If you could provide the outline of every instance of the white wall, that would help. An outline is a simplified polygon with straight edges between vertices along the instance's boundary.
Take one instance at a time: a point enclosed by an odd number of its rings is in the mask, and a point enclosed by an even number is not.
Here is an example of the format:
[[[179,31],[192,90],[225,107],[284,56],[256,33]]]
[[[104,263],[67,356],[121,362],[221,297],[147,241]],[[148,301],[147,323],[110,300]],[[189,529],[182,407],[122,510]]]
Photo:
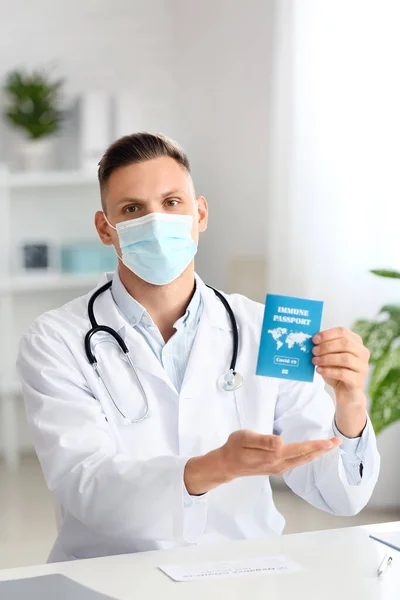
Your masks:
[[[244,4],[241,0],[206,0],[201,3],[182,0],[147,0],[143,2],[128,0],[81,0],[57,1],[0,0],[0,81],[11,68],[53,65],[56,76],[64,76],[66,101],[83,90],[134,90],[141,115],[137,128],[161,131],[177,139],[187,151],[192,163],[197,191],[206,195],[210,203],[210,226],[201,244],[197,268],[207,281],[220,287],[228,288],[234,279],[229,272],[235,259],[264,257],[266,191],[268,178],[267,165],[268,114],[270,57],[273,1],[253,0]],[[252,295],[262,297],[264,293],[264,280]],[[32,298],[39,311],[43,310],[41,298]],[[69,299],[59,296],[53,300],[59,304]]]
[[[188,152],[191,159],[197,191],[207,197],[210,207],[210,220],[208,232],[202,240],[198,257],[198,270],[208,282],[229,289],[232,278],[229,273],[232,263],[240,257],[264,256],[265,250],[268,165],[269,112],[273,6],[273,0],[227,0],[196,2],[174,0],[174,39],[175,43],[174,72],[177,116],[177,136]]]
[[[284,117],[280,119],[273,143],[275,157],[283,150],[274,171],[277,175],[274,197],[275,226],[271,228],[267,253],[277,258],[273,274],[273,287],[278,292],[325,300],[323,327],[351,326],[357,318],[373,317],[383,304],[400,301],[399,281],[379,279],[367,273],[372,268],[400,268],[398,238],[400,180],[398,176],[400,157],[399,141],[400,131],[400,77],[397,63],[400,50],[398,31],[400,4],[394,0],[338,0],[331,2],[316,0],[279,0],[279,27],[292,42],[280,47],[281,75],[286,75],[281,95],[277,94],[273,105],[278,115],[285,97]],[[382,470],[373,501],[379,505],[400,505],[400,479],[396,459],[400,449],[399,442],[400,421],[379,435],[378,443],[382,456]],[[276,249],[280,247],[284,232],[284,262]]]
[[[309,152],[307,127],[296,129],[296,150],[301,170],[291,171],[289,149],[284,142],[293,117],[290,63],[282,55],[290,55],[292,38],[298,43],[301,35],[307,38],[296,58],[301,67],[297,110],[303,110],[302,122],[316,114],[328,128],[328,132],[317,126],[311,134],[339,136],[343,121],[334,126],[326,115],[340,86],[333,83],[341,78],[336,61],[347,62],[337,31],[345,21],[338,12],[334,20],[328,18],[329,45],[321,55],[322,27],[297,21],[297,34],[287,30],[288,18],[273,24],[276,6],[290,11],[293,6],[318,9],[322,3],[316,0],[295,3],[291,0],[145,0],[58,0],[0,0],[0,80],[10,68],[54,63],[57,72],[66,77],[66,96],[92,89],[134,89],[142,112],[138,129],[159,130],[176,138],[186,149],[191,160],[197,191],[207,196],[210,206],[210,224],[199,249],[198,270],[209,283],[229,289],[232,279],[230,271],[236,259],[268,256],[267,280],[260,279],[259,291],[267,287],[278,293],[309,294],[327,299],[328,326],[338,321],[348,326],[357,315],[370,316],[386,298],[398,298],[397,283],[376,281],[363,274],[376,257],[376,266],[385,266],[385,252],[395,253],[397,219],[390,219],[390,212],[379,211],[381,228],[390,225],[390,244],[384,253],[375,236],[374,220],[370,218],[379,203],[393,193],[392,180],[385,177],[384,155],[379,148],[357,161],[358,175],[353,189],[347,188],[352,220],[343,230],[345,237],[340,248],[340,262],[329,262],[329,243],[340,243],[334,238],[335,228],[348,214],[344,203],[337,213],[334,192],[320,163],[330,168],[355,167],[350,157],[359,133],[368,148],[368,123],[385,149],[385,138],[380,135],[379,118],[368,122],[368,111],[361,114],[353,97],[352,109],[357,130],[353,129],[353,146],[342,146],[347,153],[331,157]],[[364,28],[363,46],[371,53],[368,67],[362,71],[362,85],[357,92],[369,100],[370,108],[383,101],[370,96],[371,70],[387,100],[398,103],[398,95],[387,93],[388,69],[396,74],[396,21],[392,19],[393,33],[381,38],[393,63],[377,63],[367,28]],[[305,256],[301,226],[308,232],[311,224],[307,219],[313,204],[318,208],[313,216],[330,225],[314,232],[326,262],[313,260],[314,251]],[[389,122],[384,130],[391,132],[391,174],[396,172],[398,144]],[[326,95],[317,99],[312,89],[324,77]],[[351,91],[361,82],[353,78],[357,63],[346,81]],[[355,29],[345,29],[348,48],[353,47],[354,35]],[[375,197],[364,203],[373,174]],[[383,434],[390,446],[399,426]],[[280,57],[273,72],[273,54],[278,40]],[[272,130],[276,136],[273,155],[268,154]],[[346,261],[347,255],[357,258],[357,272]],[[286,202],[289,191],[298,196],[291,208]],[[272,86],[277,110],[271,123]],[[340,107],[345,115],[350,94],[346,94]],[[389,19],[380,22],[377,31],[390,26]],[[376,18],[369,1],[370,26]],[[353,244],[355,230],[363,251]],[[368,228],[364,226],[365,207],[369,212]],[[326,265],[340,280],[326,275]],[[379,164],[383,177],[376,176],[375,165]],[[392,464],[388,461],[383,468],[390,471]],[[350,204],[357,195],[360,204]],[[349,4],[342,2],[343,15]],[[338,3],[330,3],[332,12]]]
[[[65,89],[67,97],[85,90],[108,90],[133,89],[137,95],[137,101],[142,113],[138,129],[168,130],[172,127],[173,115],[171,100],[172,81],[170,68],[172,47],[171,40],[170,6],[168,0],[148,0],[144,2],[129,0],[36,0],[32,3],[28,0],[0,0],[0,81],[10,69],[20,67],[54,66],[54,72],[66,80]]]
[[[22,67],[54,66],[54,73],[65,78],[65,94],[67,103],[75,95],[84,90],[104,90],[109,92],[132,89],[136,95],[136,104],[140,106],[141,119],[136,128],[169,132],[173,129],[174,117],[172,98],[173,83],[170,66],[173,47],[171,37],[170,7],[168,0],[148,0],[144,2],[128,0],[71,0],[66,1],[40,0],[33,2],[26,0],[0,0],[0,82],[10,69]],[[26,310],[21,297],[16,304],[19,312],[18,335],[27,327],[34,311],[39,312],[69,300],[77,292],[72,291],[63,293],[31,295],[32,311]],[[75,237],[90,228],[92,220],[87,213],[97,205],[92,192],[87,199],[86,210],[80,213],[83,218],[91,219],[88,226],[77,222],[77,213],[72,214],[71,235]],[[26,216],[36,209],[32,203],[21,217],[24,221],[25,229],[33,224],[31,218]],[[24,420],[20,419],[22,445],[29,448],[29,443]],[[10,153],[0,127],[0,152]],[[64,219],[53,202],[52,215],[64,224]],[[64,203],[66,210],[73,205],[68,201]],[[36,214],[36,225],[40,224],[40,215]]]
[[[186,149],[191,159],[197,191],[206,195],[210,203],[210,226],[202,241],[198,259],[198,270],[210,283],[227,288],[234,279],[230,272],[236,258],[264,256],[265,224],[268,178],[268,128],[272,37],[273,0],[205,0],[201,3],[184,0],[147,0],[143,2],[128,0],[85,0],[55,1],[0,0],[0,9],[5,18],[0,20],[0,79],[13,67],[55,64],[56,72],[66,77],[66,90],[68,97],[83,90],[134,88],[142,115],[137,128],[161,131],[176,138]]]

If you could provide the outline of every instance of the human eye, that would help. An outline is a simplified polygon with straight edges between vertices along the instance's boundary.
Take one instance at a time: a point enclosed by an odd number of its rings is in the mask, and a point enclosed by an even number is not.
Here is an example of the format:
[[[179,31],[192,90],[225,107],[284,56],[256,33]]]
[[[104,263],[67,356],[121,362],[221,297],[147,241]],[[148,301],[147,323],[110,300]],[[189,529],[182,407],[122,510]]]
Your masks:
[[[178,205],[179,203],[180,202],[176,199],[169,199],[167,200],[166,201],[166,205],[169,207],[174,207]]]
[[[138,206],[134,205],[130,205],[126,207],[123,210],[124,213],[135,213],[139,210]]]

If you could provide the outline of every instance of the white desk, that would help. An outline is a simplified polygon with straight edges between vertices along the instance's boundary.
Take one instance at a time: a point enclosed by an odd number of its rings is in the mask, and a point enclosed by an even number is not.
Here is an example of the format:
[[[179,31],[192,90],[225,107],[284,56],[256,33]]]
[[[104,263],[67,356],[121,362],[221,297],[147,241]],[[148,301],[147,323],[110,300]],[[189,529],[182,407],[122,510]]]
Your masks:
[[[400,600],[400,554],[388,549],[395,560],[382,581],[377,579],[376,570],[386,551],[384,546],[368,539],[368,533],[385,530],[400,529],[400,522],[363,528],[354,528],[272,537],[268,539],[233,542],[212,546],[196,547],[178,550],[152,552],[0,571],[0,580],[29,577],[52,573],[61,573],[83,584],[121,600],[161,599],[166,600],[241,600]],[[234,579],[225,579],[196,582],[174,583],[156,567],[161,564],[174,564],[179,565],[212,561],[241,559],[256,556],[285,554],[305,567],[304,572],[287,575],[251,575]]]

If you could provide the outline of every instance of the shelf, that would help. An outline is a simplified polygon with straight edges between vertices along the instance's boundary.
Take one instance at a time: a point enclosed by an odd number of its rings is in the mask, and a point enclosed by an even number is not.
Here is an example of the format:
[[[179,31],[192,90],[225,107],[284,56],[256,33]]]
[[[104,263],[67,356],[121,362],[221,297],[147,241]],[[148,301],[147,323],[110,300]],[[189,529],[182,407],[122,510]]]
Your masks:
[[[92,185],[97,185],[97,179],[95,174],[79,171],[66,171],[30,172],[14,173],[10,174],[8,180],[9,186],[13,189],[21,189],[33,187],[46,187],[69,186]]]
[[[101,274],[77,275],[71,274],[47,273],[39,274],[24,274],[19,276],[15,276],[6,281],[0,282],[0,293],[16,293],[31,292],[51,290],[63,290],[74,289],[88,291],[95,286],[100,278]]]

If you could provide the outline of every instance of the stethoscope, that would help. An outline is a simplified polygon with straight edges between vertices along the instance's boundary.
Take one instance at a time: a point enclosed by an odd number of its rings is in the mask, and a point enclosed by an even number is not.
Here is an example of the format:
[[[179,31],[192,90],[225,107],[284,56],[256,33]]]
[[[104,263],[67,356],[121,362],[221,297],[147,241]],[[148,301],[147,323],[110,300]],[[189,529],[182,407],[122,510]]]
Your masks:
[[[104,325],[99,325],[96,320],[94,313],[94,304],[97,298],[103,293],[111,288],[112,284],[112,279],[94,292],[90,298],[88,304],[88,314],[91,325],[91,329],[86,333],[84,341],[86,356],[104,387],[113,404],[122,417],[126,422],[131,424],[141,422],[150,416],[150,409],[147,395],[141,383],[135,367],[131,359],[127,345],[120,335],[111,327]],[[115,401],[110,390],[100,372],[96,357],[92,349],[91,344],[92,337],[99,332],[103,332],[108,334],[113,337],[124,354],[131,368],[145,403],[145,410],[143,415],[136,419],[131,419],[126,416]],[[221,293],[210,286],[207,286],[213,291],[223,304],[229,316],[232,328],[233,348],[229,371],[218,379],[218,386],[224,391],[228,392],[237,390],[243,383],[243,376],[236,371],[236,366],[239,343],[239,339],[238,328],[235,316],[227,300]]]

